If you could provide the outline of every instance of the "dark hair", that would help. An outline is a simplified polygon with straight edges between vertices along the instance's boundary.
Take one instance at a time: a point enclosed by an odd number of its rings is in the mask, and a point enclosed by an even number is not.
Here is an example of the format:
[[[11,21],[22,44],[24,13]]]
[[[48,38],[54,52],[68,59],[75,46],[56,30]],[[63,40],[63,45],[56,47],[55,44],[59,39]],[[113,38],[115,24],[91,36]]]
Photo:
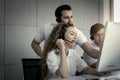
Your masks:
[[[71,6],[69,5],[63,5],[59,6],[55,11],[55,14],[56,20],[58,23],[61,22],[61,16],[62,16],[61,12],[65,10],[72,10]]]
[[[95,23],[97,24],[92,25],[90,31],[90,39],[93,40],[94,40],[94,39],[93,35],[97,33],[100,29],[104,29],[104,25],[100,23]]]

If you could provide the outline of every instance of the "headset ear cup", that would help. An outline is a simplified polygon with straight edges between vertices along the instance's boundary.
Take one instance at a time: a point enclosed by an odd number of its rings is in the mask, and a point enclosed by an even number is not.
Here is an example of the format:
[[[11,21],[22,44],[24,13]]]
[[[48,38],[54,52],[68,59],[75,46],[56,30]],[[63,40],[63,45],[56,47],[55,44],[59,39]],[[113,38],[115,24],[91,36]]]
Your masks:
[[[56,20],[59,24],[61,21],[59,17],[57,17]]]
[[[59,24],[59,19],[57,19],[56,20]]]
[[[64,29],[62,27],[61,36],[64,41],[65,36],[64,38]]]
[[[61,35],[60,35],[63,40],[64,40],[64,34],[62,32]]]
[[[64,35],[63,26],[60,32],[59,38],[63,39],[64,41]]]

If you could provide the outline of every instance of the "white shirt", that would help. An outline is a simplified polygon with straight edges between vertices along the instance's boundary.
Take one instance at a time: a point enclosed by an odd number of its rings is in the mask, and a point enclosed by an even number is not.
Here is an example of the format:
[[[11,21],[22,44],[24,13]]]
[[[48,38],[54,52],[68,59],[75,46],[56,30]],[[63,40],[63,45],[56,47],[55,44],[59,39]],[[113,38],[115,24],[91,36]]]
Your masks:
[[[57,24],[46,24],[45,26],[40,28],[40,29],[37,33],[35,37],[35,39],[36,41],[41,43],[43,41],[47,39],[48,39],[49,36],[53,29]],[[77,43],[75,43],[81,46],[83,43],[87,42],[87,39],[81,31],[76,28],[77,34]]]
[[[75,53],[77,52],[73,49],[69,49],[69,53],[67,57],[68,70],[69,72],[68,77],[73,76],[75,76],[76,71],[77,71],[81,72],[83,69],[87,67],[87,65],[84,61],[84,59],[83,61],[78,53]],[[60,55],[55,53],[56,50],[52,50],[52,51],[48,53],[47,64],[49,69],[48,78],[48,79],[52,79],[55,78],[53,79],[57,78],[56,79],[61,77],[57,75],[56,74],[57,69],[58,70],[60,63]]]
[[[83,56],[83,58],[88,65],[90,66],[98,61],[96,60],[98,59],[93,58],[84,51]],[[91,43],[92,47],[93,48],[97,50],[100,50],[100,47],[99,47],[93,42]]]

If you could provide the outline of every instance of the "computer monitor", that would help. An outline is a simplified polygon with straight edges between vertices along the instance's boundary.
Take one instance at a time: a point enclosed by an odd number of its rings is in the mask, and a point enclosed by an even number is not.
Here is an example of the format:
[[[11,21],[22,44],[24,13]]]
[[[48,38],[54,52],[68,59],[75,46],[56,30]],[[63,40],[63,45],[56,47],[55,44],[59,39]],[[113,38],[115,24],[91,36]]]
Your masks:
[[[104,39],[101,50],[100,49],[100,54],[96,68],[97,71],[100,72],[107,71],[111,70],[109,71],[114,70],[120,70],[120,23],[108,22],[107,23],[105,29]]]

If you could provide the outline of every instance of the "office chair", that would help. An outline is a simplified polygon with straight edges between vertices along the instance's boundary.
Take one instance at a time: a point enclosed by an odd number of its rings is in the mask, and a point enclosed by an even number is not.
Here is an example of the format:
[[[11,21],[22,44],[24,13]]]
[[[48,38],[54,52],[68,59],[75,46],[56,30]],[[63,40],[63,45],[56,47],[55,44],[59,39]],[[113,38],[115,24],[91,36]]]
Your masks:
[[[40,80],[40,69],[41,59],[35,58],[23,58],[22,60],[23,68],[24,80]]]

